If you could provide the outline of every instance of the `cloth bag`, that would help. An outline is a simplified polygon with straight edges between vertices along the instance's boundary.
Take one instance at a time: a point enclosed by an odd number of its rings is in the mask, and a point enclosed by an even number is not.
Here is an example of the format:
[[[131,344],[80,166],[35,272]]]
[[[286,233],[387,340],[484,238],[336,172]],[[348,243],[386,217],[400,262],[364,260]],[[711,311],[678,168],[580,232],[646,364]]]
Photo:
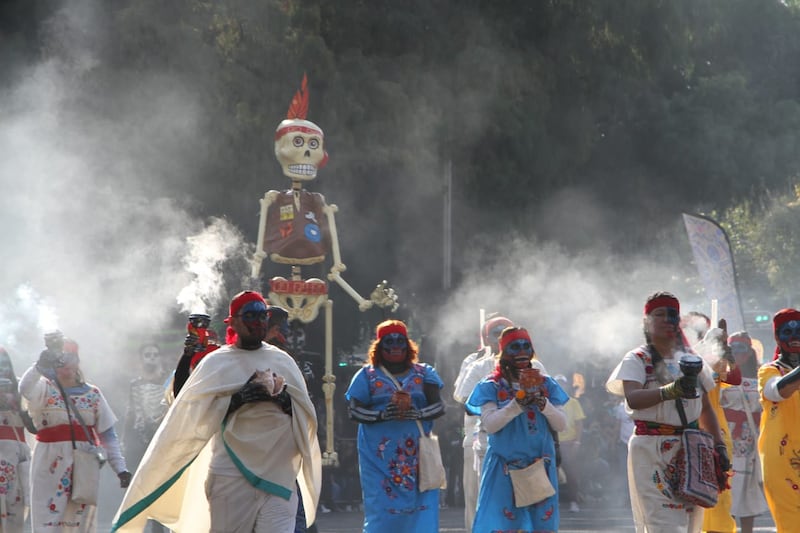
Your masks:
[[[72,488],[71,497],[72,501],[79,504],[93,505],[97,505],[99,490],[99,479],[101,467],[104,463],[101,462],[96,450],[85,451],[76,447],[73,452]]]
[[[418,487],[420,492],[436,489],[447,489],[446,474],[442,460],[438,437],[433,432],[428,436],[425,435],[423,428],[420,422],[416,420],[420,433],[418,451]]]
[[[720,488],[717,473],[717,455],[712,435],[699,429],[684,429],[681,436],[682,448],[677,452],[673,461],[676,476],[672,487],[674,495],[679,499],[706,508],[714,507],[717,503]]]
[[[554,495],[555,491],[553,485],[549,479],[544,459],[540,458],[530,465],[524,468],[515,470],[509,469],[514,494],[515,506],[519,508],[528,506],[542,501]]]

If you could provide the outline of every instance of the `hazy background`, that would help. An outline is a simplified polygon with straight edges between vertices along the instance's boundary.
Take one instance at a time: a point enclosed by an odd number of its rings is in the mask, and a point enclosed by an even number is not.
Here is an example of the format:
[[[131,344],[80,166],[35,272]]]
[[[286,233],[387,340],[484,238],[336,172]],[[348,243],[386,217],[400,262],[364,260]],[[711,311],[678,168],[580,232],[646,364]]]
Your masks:
[[[205,310],[221,320],[230,295],[247,286],[247,265],[257,230],[258,200],[267,189],[289,187],[273,154],[272,136],[305,72],[310,76],[310,118],[324,129],[331,162],[309,186],[340,207],[337,219],[346,279],[365,296],[380,279],[388,279],[401,296],[399,313],[428,344],[427,357],[443,367],[476,345],[479,310],[499,311],[530,327],[542,356],[579,361],[586,353],[611,363],[640,338],[639,317],[646,294],[662,288],[674,291],[688,308],[709,312],[679,217],[681,212],[722,210],[745,198],[752,200],[791,191],[798,164],[793,131],[797,75],[788,59],[799,51],[792,30],[794,7],[774,2],[750,9],[747,2],[661,5],[649,2],[516,4],[420,2],[416,13],[388,2],[340,6],[327,2],[175,2],[66,0],[61,2],[3,2],[0,53],[3,71],[0,99],[0,216],[6,260],[0,290],[0,338],[15,356],[19,372],[37,357],[43,330],[57,326],[80,342],[88,375],[102,383],[101,369],[128,375],[137,344],[152,339],[178,350],[186,313]],[[336,352],[363,349],[363,334],[386,315],[378,309],[363,313],[334,285]],[[443,207],[446,193],[453,201],[450,285],[444,284]],[[757,61],[755,52],[732,60],[743,45],[730,34],[737,29],[749,43],[769,36],[773,55]],[[774,295],[758,293],[740,279],[746,297],[773,303]],[[309,327],[309,346],[321,351],[318,323]],[[276,265],[266,264],[264,277],[286,273]],[[448,164],[453,176],[449,194],[444,179]]]
[[[479,311],[500,312],[530,329],[539,355],[552,372],[586,371],[599,383],[626,350],[641,342],[641,312],[647,294],[668,289],[680,297],[684,310],[711,311],[698,280],[680,216],[682,212],[726,213],[746,201],[757,208],[793,192],[800,167],[797,133],[800,122],[800,27],[794,2],[522,2],[442,1],[395,2],[263,1],[7,0],[0,3],[0,241],[4,259],[0,288],[0,343],[10,349],[18,375],[38,357],[43,332],[56,326],[79,342],[87,378],[105,388],[118,414],[124,413],[126,384],[136,374],[135,353],[142,341],[159,341],[171,365],[177,360],[188,312],[209,311],[219,328],[230,297],[245,287],[258,224],[258,201],[265,191],[290,186],[273,155],[273,135],[304,75],[309,74],[310,119],[323,127],[330,163],[308,187],[339,206],[337,221],[346,279],[365,297],[384,278],[397,290],[402,305],[395,315],[407,321],[423,344],[423,360],[435,362],[449,386],[463,357],[478,345]],[[346,294],[332,285],[336,355],[363,351],[371,328],[389,314],[374,309],[362,314]],[[794,301],[756,262],[744,261],[739,282],[747,306],[775,310]],[[443,211],[447,168],[452,170],[451,284],[444,284]],[[309,350],[322,351],[321,318],[308,329]],[[261,276],[286,275],[285,269],[266,263]],[[781,238],[784,228],[764,230]]]

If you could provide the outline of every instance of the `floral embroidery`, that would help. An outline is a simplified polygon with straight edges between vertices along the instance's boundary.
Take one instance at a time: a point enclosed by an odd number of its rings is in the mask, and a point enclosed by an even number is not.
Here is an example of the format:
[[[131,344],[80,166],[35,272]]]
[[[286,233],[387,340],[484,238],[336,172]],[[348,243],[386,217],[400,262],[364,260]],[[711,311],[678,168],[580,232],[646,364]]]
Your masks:
[[[396,490],[409,491],[414,491],[416,486],[418,459],[418,450],[415,438],[409,434],[394,448],[394,456],[389,458],[387,464],[389,473],[389,477],[383,479],[382,486],[385,494],[391,499],[397,498]],[[379,449],[376,455],[385,460],[384,454],[389,447],[390,439],[384,437],[379,445]]]

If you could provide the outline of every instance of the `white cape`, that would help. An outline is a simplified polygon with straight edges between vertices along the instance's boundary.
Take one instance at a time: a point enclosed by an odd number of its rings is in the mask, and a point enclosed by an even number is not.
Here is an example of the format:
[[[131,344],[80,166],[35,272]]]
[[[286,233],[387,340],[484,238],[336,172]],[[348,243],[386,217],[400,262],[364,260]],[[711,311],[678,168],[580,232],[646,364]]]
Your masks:
[[[204,487],[211,455],[211,439],[220,429],[232,395],[248,380],[255,370],[269,370],[285,377],[288,391],[292,399],[292,417],[287,417],[271,402],[246,403],[226,421],[223,439],[234,463],[254,486],[271,488],[270,493],[278,493],[295,490],[295,479],[299,484],[309,526],[314,520],[321,487],[321,455],[317,437],[317,422],[314,407],[309,398],[303,377],[294,360],[287,354],[265,343],[259,350],[247,351],[227,345],[206,356],[190,376],[153,438],[115,516],[112,532],[142,532],[148,518],[156,520],[177,533],[196,533],[210,530],[210,515]]]

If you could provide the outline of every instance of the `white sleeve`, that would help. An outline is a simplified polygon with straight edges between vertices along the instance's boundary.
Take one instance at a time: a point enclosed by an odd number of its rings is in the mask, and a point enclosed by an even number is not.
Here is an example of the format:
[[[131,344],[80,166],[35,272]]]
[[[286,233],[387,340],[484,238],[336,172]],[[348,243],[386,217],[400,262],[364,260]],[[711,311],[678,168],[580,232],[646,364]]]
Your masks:
[[[545,407],[542,411],[552,429],[558,432],[564,431],[567,427],[567,416],[562,407],[556,407],[548,399],[546,402]]]
[[[481,426],[487,433],[491,434],[496,433],[516,417],[523,413],[522,408],[517,401],[510,401],[506,406],[501,409],[493,402],[487,402],[481,406]]]
[[[769,379],[765,384],[763,388],[763,394],[764,398],[770,401],[775,402],[781,402],[787,399],[781,396],[778,390],[778,383],[782,376],[776,376]]]
[[[40,408],[41,398],[44,392],[45,384],[41,379],[42,375],[38,370],[35,363],[23,374],[19,381],[18,386],[20,394],[33,405]]]

